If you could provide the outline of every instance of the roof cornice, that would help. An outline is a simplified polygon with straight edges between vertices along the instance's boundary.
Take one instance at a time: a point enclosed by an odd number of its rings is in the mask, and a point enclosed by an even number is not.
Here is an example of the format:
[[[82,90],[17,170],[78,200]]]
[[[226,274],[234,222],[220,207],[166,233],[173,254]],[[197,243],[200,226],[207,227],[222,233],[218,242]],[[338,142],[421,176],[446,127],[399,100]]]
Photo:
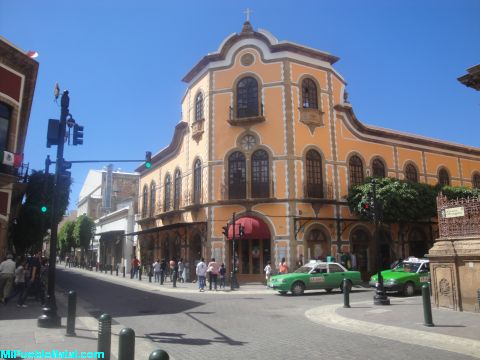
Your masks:
[[[182,81],[189,83],[211,63],[213,62],[225,60],[228,52],[232,48],[235,43],[245,39],[252,39],[264,42],[267,46],[271,53],[284,52],[282,51],[291,52],[300,55],[306,56],[333,64],[339,60],[339,58],[333,55],[327,53],[286,41],[278,42],[273,44],[267,36],[261,32],[249,31],[245,31],[245,30],[238,34],[234,34],[224,41],[219,51],[205,56],[186,74]]]

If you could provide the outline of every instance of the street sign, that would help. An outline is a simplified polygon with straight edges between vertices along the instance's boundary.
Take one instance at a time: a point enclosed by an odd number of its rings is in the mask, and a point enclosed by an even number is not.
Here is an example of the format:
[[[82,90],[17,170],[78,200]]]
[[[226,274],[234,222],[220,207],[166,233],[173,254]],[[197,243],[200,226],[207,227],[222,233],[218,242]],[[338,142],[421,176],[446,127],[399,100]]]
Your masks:
[[[456,207],[454,208],[450,208],[444,209],[444,218],[448,218],[461,217],[465,215],[464,211],[464,207]]]

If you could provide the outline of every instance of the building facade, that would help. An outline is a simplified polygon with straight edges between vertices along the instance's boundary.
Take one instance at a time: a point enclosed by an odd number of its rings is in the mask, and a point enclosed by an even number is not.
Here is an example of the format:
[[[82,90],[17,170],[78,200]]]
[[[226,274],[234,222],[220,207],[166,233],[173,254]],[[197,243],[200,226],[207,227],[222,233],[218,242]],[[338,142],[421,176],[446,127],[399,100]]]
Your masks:
[[[137,212],[137,205],[139,181],[139,174],[113,171],[113,166],[109,165],[105,170],[90,170],[84,182],[77,207],[78,216],[85,214],[95,221],[95,234],[87,260],[103,268],[119,268],[119,271],[130,271],[131,258],[136,244],[136,238],[132,235],[126,235],[135,232],[135,216]]]
[[[0,158],[0,258],[3,259],[9,247],[8,238],[11,227],[15,225],[15,220],[26,189],[26,169],[23,165],[23,154],[36,82],[39,64],[24,52],[0,36]]]
[[[187,88],[182,104],[182,118],[175,128],[171,143],[153,156],[151,169],[140,165],[139,223],[139,256],[148,262],[155,258],[183,258],[192,267],[200,257],[217,259],[231,269],[235,250],[239,281],[260,280],[267,261],[277,264],[283,257],[293,269],[298,263],[333,256],[362,271],[365,278],[376,269],[372,225],[361,221],[350,212],[346,200],[348,189],[372,175],[422,182],[480,187],[480,149],[460,145],[365,125],[357,119],[348,100],[345,81],[332,65],[339,59],[331,54],[286,41],[279,41],[266,30],[254,31],[250,23],[246,21],[241,32],[227,36],[216,51],[202,58],[184,78]],[[397,257],[423,256],[432,245],[437,232],[435,221],[412,224],[385,226],[380,247],[385,264]],[[223,227],[233,223],[233,215],[245,230],[240,238],[238,226],[231,227],[225,237]],[[236,238],[234,250],[232,238]]]

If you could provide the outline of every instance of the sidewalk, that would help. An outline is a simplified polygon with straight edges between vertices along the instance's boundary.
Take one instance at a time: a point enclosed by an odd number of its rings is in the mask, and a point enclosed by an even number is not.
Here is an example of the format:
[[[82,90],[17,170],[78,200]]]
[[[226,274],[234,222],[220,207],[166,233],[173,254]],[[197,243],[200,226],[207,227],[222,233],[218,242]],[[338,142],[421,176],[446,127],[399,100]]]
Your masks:
[[[61,266],[57,266],[57,270],[69,272],[80,273],[84,276],[96,278],[114,283],[121,284],[139,289],[157,290],[161,292],[186,293],[198,293],[199,291],[197,283],[188,282],[184,283],[177,282],[175,289],[171,280],[165,281],[163,285],[155,282],[153,276],[150,283],[148,276],[142,275],[142,279],[141,281],[137,278],[131,279],[129,273],[125,277],[125,279],[120,271],[117,277],[115,270],[112,274],[108,271],[107,273],[93,270],[93,271],[77,268],[66,268],[60,265]],[[258,283],[253,283],[241,284],[239,289],[231,290],[229,284],[227,284],[225,289],[218,289],[218,291],[209,291],[208,282],[203,294],[215,294],[220,295],[237,294],[240,292],[247,295],[262,294],[274,294],[277,293],[268,288],[264,284]]]
[[[353,302],[350,308],[343,308],[343,304],[329,305],[312,309],[306,312],[306,316],[312,321],[333,328],[369,336],[374,336],[392,340],[444,350],[475,357],[480,358],[480,313],[458,312],[453,310],[432,308],[433,327],[424,326],[424,317],[422,300],[421,296],[407,298],[401,297],[390,297],[391,305],[387,306],[381,306],[373,305],[373,298],[371,301]],[[351,301],[356,297],[352,292]]]

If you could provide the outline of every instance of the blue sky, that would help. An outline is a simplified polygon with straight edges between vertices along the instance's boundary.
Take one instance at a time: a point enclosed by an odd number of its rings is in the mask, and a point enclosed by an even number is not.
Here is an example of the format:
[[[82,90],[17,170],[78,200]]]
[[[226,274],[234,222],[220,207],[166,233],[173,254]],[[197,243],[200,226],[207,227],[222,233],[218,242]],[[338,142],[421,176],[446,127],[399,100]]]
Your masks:
[[[194,1],[50,0],[0,0],[0,34],[22,50],[37,50],[40,65],[25,151],[25,160],[34,169],[43,170],[46,154],[54,157],[56,148],[46,149],[47,119],[59,117],[59,109],[53,100],[53,89],[56,82],[71,94],[70,111],[78,123],[85,126],[84,146],[65,147],[65,160],[101,159],[143,159],[146,150],[156,152],[170,143],[175,125],[181,118],[180,102],[187,86],[180,80],[207,53],[216,51],[223,39],[233,32],[239,32],[245,19],[244,9],[252,8],[251,23],[255,29],[262,28],[270,31],[280,40],[286,40],[318,49],[340,57],[335,67],[348,83],[347,90],[356,115],[364,123],[472,146],[480,147],[480,93],[459,83],[456,78],[466,73],[466,69],[480,62],[480,20],[480,0],[388,0],[284,1],[280,0],[244,1]],[[69,208],[73,210],[88,169],[101,169],[105,164],[75,164],[72,170],[74,180]],[[132,172],[137,163],[117,163],[113,167]]]

